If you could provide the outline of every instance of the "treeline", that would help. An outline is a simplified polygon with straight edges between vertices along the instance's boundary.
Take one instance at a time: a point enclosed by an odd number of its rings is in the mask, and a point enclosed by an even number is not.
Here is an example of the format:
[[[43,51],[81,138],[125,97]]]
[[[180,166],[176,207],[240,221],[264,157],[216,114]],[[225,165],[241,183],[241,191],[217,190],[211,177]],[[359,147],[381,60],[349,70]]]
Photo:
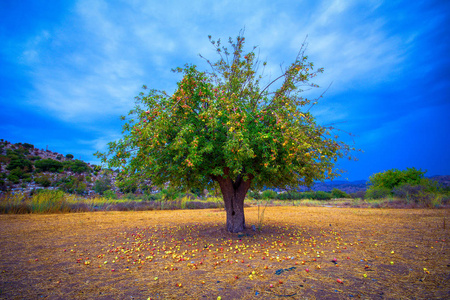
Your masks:
[[[263,199],[266,200],[301,200],[305,199],[320,200],[327,200],[345,198],[351,198],[351,196],[343,191],[335,188],[330,192],[319,191],[299,192],[291,191],[278,193],[272,190],[266,190],[262,192],[249,191],[248,196],[254,199],[259,200]]]
[[[408,168],[405,170],[400,170],[394,169],[374,174],[370,177],[367,190],[349,194],[336,188],[329,192],[320,191],[306,192],[287,192],[277,193],[272,190],[266,190],[262,192],[252,191],[248,192],[250,197],[257,200],[264,199],[269,200],[301,200],[305,199],[320,200],[329,200],[334,199],[349,198],[369,200],[388,199],[402,201],[405,203],[423,205],[429,207],[433,207],[442,205],[446,205],[450,203],[450,188],[441,186],[436,182],[425,177],[426,171],[414,168]]]

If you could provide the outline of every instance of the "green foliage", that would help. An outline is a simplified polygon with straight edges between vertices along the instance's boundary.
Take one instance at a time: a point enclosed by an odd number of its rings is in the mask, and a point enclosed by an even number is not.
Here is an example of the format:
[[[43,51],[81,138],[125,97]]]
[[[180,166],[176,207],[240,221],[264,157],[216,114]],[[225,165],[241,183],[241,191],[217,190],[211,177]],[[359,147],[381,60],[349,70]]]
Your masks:
[[[85,173],[89,173],[91,172],[91,168],[84,162],[80,160],[76,159],[77,160],[71,160],[63,162],[63,166],[65,170],[70,171],[71,171],[78,174]]]
[[[34,166],[35,166],[37,172],[51,172],[55,173],[60,172],[63,170],[63,163],[52,159],[41,159],[43,160],[38,160],[34,162]]]
[[[424,175],[427,171],[418,170],[414,168],[408,168],[402,171],[397,169],[393,169],[386,171],[374,174],[369,178],[369,183],[371,187],[380,188],[391,190],[395,188],[404,184],[415,185],[428,184],[428,179],[425,178]]]
[[[27,143],[23,143],[22,146],[27,149],[34,149],[34,145]]]
[[[15,169],[10,172],[10,176],[16,176],[21,179],[31,178],[31,176],[30,174],[25,172],[21,169],[19,168],[17,168]]]
[[[230,39],[230,50],[222,46],[220,41],[211,41],[219,56],[218,62],[206,61],[211,67],[209,72],[202,72],[192,65],[186,65],[184,69],[178,68],[174,70],[183,76],[174,93],[170,95],[163,91],[151,90],[140,93],[136,100],[136,107],[129,113],[129,117],[123,128],[123,139],[109,143],[109,151],[95,154],[111,167],[122,169],[118,179],[139,182],[149,178],[157,187],[168,183],[173,187],[182,190],[214,188],[215,180],[220,177],[236,180],[251,180],[251,187],[258,190],[265,186],[269,188],[290,186],[296,187],[300,184],[310,185],[314,181],[334,178],[340,172],[332,168],[337,159],[347,155],[353,149],[339,140],[332,128],[318,125],[309,110],[316,102],[301,96],[304,87],[319,87],[308,81],[324,71],[320,68],[316,69],[305,54],[303,46],[293,63],[285,66],[280,76],[267,85],[262,85],[261,63],[253,50],[244,54],[244,37],[239,35],[235,41]]]
[[[51,176],[47,174],[37,174],[34,176],[34,180],[35,182],[43,187],[48,187],[50,186],[52,182],[51,180]]]
[[[18,184],[20,181],[19,177],[15,175],[11,175],[11,174],[7,176],[7,179],[11,182],[15,184]]]
[[[130,178],[122,178],[122,180],[116,182],[116,185],[122,193],[126,194],[129,193],[135,193],[138,188],[138,186],[137,182]]]
[[[262,199],[262,198],[261,194],[257,191],[251,190],[248,191],[248,196],[256,200]]]
[[[9,165],[5,168],[8,170],[13,170],[17,168],[21,169],[25,172],[31,172],[32,170],[32,163],[24,156],[23,152],[19,149],[12,150],[8,149],[7,152],[7,157],[9,161]]]
[[[70,154],[66,154],[65,158],[66,156],[66,158],[71,160],[72,159],[74,158],[74,155]]]
[[[271,190],[266,190],[262,192],[261,197],[262,199],[266,200],[273,199],[277,199],[278,194],[275,191]]]
[[[311,199],[320,200],[330,200],[332,198],[332,194],[327,192],[321,191],[315,191]]]
[[[161,190],[162,199],[167,201],[168,200],[174,200],[178,198],[180,193],[179,192],[177,189],[169,187],[169,188]]]
[[[431,198],[435,197],[428,194],[437,192],[438,188],[436,183],[424,177],[426,171],[418,170],[414,168],[408,168],[405,170],[392,169],[384,172],[377,173],[371,176],[369,182],[370,186],[366,193],[366,198],[373,199],[378,199],[387,197],[393,195],[405,199],[409,202],[421,203],[419,202],[432,202],[427,198]]]
[[[61,178],[56,184],[59,188],[61,190],[68,193],[75,194],[85,194],[87,186],[84,182],[84,176],[80,175],[78,176],[69,176]]]
[[[108,176],[104,176],[104,177],[99,179],[95,181],[94,186],[94,191],[99,194],[101,195],[106,191],[107,191],[111,189],[111,181],[109,177]]]
[[[333,198],[338,198],[336,199],[345,198],[349,198],[349,195],[347,193],[336,188],[334,188],[331,192]]]
[[[118,198],[116,193],[113,191],[111,190],[107,190],[103,192],[103,196],[108,199],[116,199]]]
[[[302,194],[294,191],[288,191],[290,192],[279,193],[277,197],[278,200],[297,200],[302,199]]]

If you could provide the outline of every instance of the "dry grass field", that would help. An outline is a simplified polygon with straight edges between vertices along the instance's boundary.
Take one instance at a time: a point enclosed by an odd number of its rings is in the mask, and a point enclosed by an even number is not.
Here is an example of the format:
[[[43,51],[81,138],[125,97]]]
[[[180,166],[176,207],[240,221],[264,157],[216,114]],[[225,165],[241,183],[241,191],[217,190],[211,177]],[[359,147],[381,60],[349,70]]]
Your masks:
[[[102,212],[55,214],[0,215],[0,299],[219,299],[283,299],[450,299],[450,255],[449,244],[450,210],[333,208],[329,207],[267,207],[262,231],[253,230],[252,225],[258,226],[258,208],[252,207],[246,209],[247,232],[232,234],[225,231],[225,212],[221,209],[127,212]]]

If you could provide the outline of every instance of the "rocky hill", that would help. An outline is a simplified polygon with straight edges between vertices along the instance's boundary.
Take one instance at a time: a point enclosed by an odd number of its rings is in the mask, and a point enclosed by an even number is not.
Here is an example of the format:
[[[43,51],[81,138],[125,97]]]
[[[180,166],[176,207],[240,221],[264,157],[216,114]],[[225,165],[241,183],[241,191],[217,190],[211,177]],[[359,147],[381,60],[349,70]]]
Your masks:
[[[111,190],[116,190],[115,181],[116,173],[111,171],[103,170],[99,167],[73,158],[74,156],[70,154],[65,155],[55,152],[49,150],[39,149],[28,143],[19,143],[13,144],[0,138],[0,193],[6,191],[30,193],[38,189],[61,189],[70,193],[76,193],[82,195],[90,195],[94,193],[99,183],[105,183]]]

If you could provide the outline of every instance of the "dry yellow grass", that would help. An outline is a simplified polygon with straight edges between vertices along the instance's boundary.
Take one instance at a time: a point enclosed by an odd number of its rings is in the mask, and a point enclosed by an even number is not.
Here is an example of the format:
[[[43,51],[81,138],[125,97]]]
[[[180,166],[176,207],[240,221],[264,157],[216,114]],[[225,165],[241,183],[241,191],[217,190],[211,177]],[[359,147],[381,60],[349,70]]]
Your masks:
[[[1,274],[0,299],[213,299],[219,296],[223,299],[353,299],[359,298],[382,299],[450,298],[450,257],[448,248],[449,232],[449,210],[408,210],[307,207],[268,207],[265,212],[263,232],[249,230],[240,234],[231,234],[225,231],[225,213],[221,210],[196,210],[129,212],[103,212],[43,215],[0,215],[0,270]],[[257,208],[246,208],[247,226],[257,225]]]

